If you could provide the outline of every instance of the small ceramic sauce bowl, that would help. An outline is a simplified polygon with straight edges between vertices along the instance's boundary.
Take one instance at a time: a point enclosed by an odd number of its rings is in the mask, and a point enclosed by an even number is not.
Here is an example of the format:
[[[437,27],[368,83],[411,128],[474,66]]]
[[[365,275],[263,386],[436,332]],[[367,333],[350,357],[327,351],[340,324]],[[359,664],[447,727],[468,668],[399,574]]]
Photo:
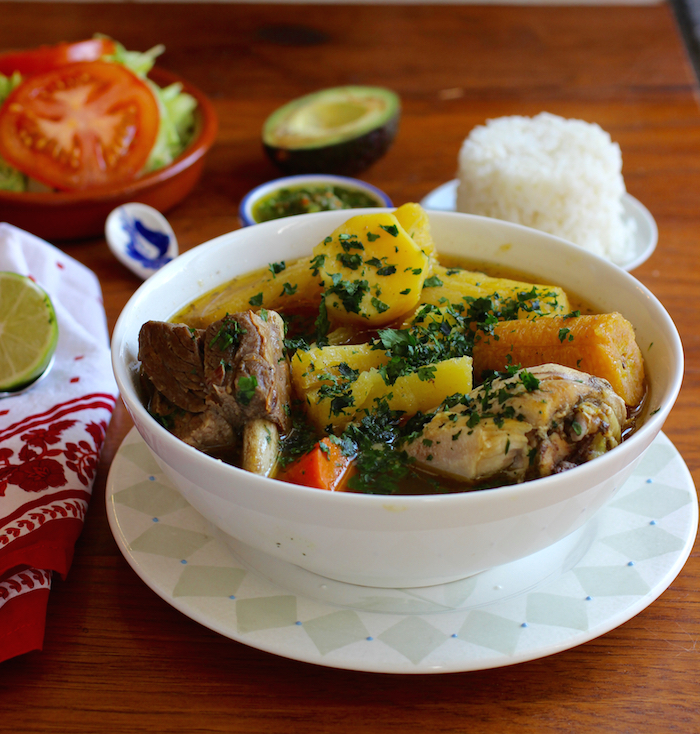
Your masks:
[[[248,226],[262,222],[256,215],[256,208],[264,199],[284,189],[305,189],[311,187],[336,187],[365,195],[379,207],[389,207],[393,205],[387,194],[372,185],[357,179],[327,174],[301,174],[272,180],[253,189],[242,200],[239,207],[239,219],[242,226]],[[365,207],[372,204],[364,203],[363,204],[344,208],[352,208]]]

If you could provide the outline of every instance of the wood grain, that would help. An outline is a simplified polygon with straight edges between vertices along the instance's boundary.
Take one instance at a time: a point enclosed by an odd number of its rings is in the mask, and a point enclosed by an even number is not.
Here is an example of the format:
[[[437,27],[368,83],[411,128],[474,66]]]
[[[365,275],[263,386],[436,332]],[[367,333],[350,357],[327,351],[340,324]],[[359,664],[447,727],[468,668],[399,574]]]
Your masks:
[[[183,250],[238,227],[236,208],[246,190],[278,174],[262,153],[259,131],[266,116],[286,100],[318,88],[353,83],[386,85],[399,92],[404,106],[399,137],[389,153],[362,177],[388,192],[396,204],[417,200],[455,175],[458,147],[473,126],[495,116],[547,112],[599,122],[622,147],[627,189],[650,209],[659,225],[659,249],[634,274],[663,301],[681,332],[687,360],[684,387],[664,430],[685,457],[697,485],[700,479],[700,206],[700,116],[698,90],[670,9],[666,5],[569,7],[173,4],[0,2],[0,50],[107,34],[138,50],[165,43],[161,65],[187,78],[211,97],[220,117],[220,134],[199,186],[169,217]],[[394,676],[338,671],[279,658],[218,636],[172,609],[137,578],[117,549],[106,520],[104,493],[109,464],[131,423],[121,406],[112,421],[87,519],[70,575],[51,592],[44,650],[0,664],[0,732],[241,732],[246,734],[340,732],[610,732],[700,732],[700,553],[697,546],[681,574],[655,603],[621,627],[585,645],[542,660],[489,671],[433,676]],[[61,245],[100,277],[110,329],[139,282],[112,258],[102,239]]]

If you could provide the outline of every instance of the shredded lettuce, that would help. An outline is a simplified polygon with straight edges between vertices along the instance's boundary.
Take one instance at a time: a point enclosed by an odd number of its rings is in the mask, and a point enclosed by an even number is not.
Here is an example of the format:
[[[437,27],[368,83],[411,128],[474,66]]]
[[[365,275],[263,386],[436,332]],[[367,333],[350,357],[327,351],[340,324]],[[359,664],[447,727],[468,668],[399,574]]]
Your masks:
[[[0,155],[0,190],[9,191],[22,192],[26,190],[27,182],[27,177],[9,164]],[[22,77],[18,72],[14,72],[10,78],[0,73],[0,106],[2,104],[13,89],[21,83]]]
[[[2,104],[13,89],[21,83],[22,78],[19,72],[14,72],[10,78],[0,73],[0,105]]]
[[[162,89],[146,77],[156,60],[165,50],[164,45],[157,45],[145,52],[129,51],[121,44],[115,41],[115,53],[101,57],[105,61],[122,64],[140,78],[144,80],[156,98],[159,110],[159,129],[155,143],[142,173],[147,173],[165,167],[174,161],[184,150],[193,138],[195,127],[195,111],[197,103],[194,97],[182,91],[182,85],[176,82]],[[31,182],[28,177],[11,166],[0,156],[0,190],[6,190],[23,192],[31,188]],[[22,76],[16,71],[10,78],[0,74],[0,106],[12,90],[22,82]],[[95,37],[108,38],[99,33]]]
[[[162,44],[155,46],[146,52],[128,51],[123,45],[107,36],[100,34],[95,34],[95,38],[102,38],[110,40],[115,44],[115,54],[103,56],[103,60],[122,64],[128,68],[139,77],[144,78],[152,68],[154,66],[156,58],[164,52],[165,48]]]
[[[182,92],[182,85],[177,82],[164,88],[160,88],[149,80],[146,80],[153,92],[158,102],[160,114],[160,123],[157,137],[144,170],[148,172],[162,168],[170,164],[186,147],[192,138],[195,124],[194,111],[197,105],[196,100],[190,95]]]
[[[8,163],[0,155],[0,190],[6,191],[23,192],[27,190],[27,177]]]

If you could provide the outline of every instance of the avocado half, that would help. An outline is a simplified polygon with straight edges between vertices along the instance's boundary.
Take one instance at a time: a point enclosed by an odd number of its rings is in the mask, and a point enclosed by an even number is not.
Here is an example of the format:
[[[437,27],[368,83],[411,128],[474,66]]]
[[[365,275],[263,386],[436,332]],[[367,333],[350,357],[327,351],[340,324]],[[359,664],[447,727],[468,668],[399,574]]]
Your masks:
[[[386,153],[395,138],[398,128],[401,108],[399,95],[385,88],[369,86],[345,86],[321,90],[294,100],[277,109],[264,123],[262,136],[264,149],[274,164],[287,174],[322,173],[353,175],[366,169]]]

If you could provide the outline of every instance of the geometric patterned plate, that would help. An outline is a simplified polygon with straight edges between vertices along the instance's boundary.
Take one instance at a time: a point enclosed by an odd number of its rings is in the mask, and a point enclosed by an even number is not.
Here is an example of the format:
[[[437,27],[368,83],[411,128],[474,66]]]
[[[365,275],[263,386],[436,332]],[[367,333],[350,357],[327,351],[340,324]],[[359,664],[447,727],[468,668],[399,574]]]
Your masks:
[[[390,673],[435,673],[487,669],[540,658],[587,642],[626,622],[653,602],[678,575],[692,550],[698,527],[698,500],[692,478],[680,454],[664,434],[659,435],[628,482],[583,528],[553,546],[528,557],[457,582],[418,589],[376,589],[331,581],[249,549],[229,546],[166,480],[135,428],[126,437],[113,462],[107,485],[107,509],[112,532],[127,561],[149,587],[186,616],[235,641],[289,658],[337,668]]]

